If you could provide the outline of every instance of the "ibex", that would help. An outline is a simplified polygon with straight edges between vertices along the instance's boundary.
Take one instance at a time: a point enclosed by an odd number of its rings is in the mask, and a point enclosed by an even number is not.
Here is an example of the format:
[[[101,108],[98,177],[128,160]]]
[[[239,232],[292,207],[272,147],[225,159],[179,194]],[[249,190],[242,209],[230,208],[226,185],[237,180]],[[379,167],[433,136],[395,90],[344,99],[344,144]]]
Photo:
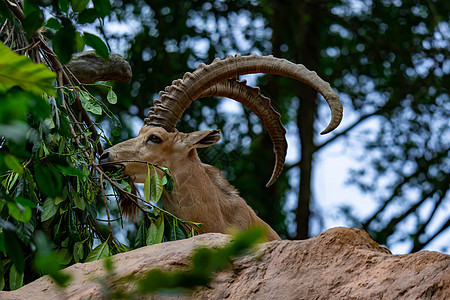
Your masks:
[[[331,121],[322,134],[330,132],[338,126],[342,117],[342,106],[336,93],[331,89],[330,85],[304,66],[271,56],[258,56],[253,54],[249,56],[227,56],[226,60],[215,59],[211,65],[202,64],[192,73],[186,73],[182,80],[176,80],[162,91],[154,102],[137,137],[118,144],[106,150],[100,157],[100,163],[128,161],[124,163],[124,173],[133,177],[135,182],[143,183],[147,174],[147,168],[145,164],[130,161],[143,161],[168,167],[173,175],[176,190],[171,194],[164,192],[162,198],[165,209],[182,219],[202,223],[203,232],[212,232],[227,233],[231,228],[244,229],[252,225],[263,225],[267,230],[267,240],[281,239],[270,226],[260,219],[239,195],[238,191],[222,176],[221,171],[200,161],[196,149],[210,146],[218,142],[221,137],[220,130],[207,130],[188,133],[177,132],[175,126],[185,110],[195,100],[211,96],[227,97],[238,101],[257,115],[267,130],[273,142],[275,155],[275,166],[267,187],[274,183],[283,169],[287,146],[285,136],[286,132],[280,121],[280,116],[272,107],[269,99],[259,94],[259,88],[248,87],[245,81],[237,81],[238,76],[246,74],[261,73],[282,75],[304,82],[323,95],[331,110]]]

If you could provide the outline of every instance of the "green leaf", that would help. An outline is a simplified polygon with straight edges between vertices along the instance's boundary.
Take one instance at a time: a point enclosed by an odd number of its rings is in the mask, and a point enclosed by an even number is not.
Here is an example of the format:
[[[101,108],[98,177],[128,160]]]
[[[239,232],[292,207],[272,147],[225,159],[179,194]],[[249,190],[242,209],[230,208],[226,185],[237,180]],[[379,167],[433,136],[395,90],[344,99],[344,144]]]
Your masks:
[[[47,28],[55,30],[59,30],[61,27],[62,26],[60,22],[55,18],[50,18],[50,19],[46,21],[45,26]]]
[[[115,127],[112,132],[112,135],[117,137],[118,135],[119,137],[122,131],[120,126],[116,127]]]
[[[57,196],[61,192],[62,186],[62,177],[60,173],[55,169],[45,165],[36,165],[34,175],[35,175],[35,179],[38,185],[39,190],[44,194],[48,196],[53,197]]]
[[[83,198],[78,196],[78,194],[74,194],[74,200],[75,204],[80,210],[84,211],[86,207],[86,204]]]
[[[32,213],[30,207],[25,207],[17,203],[13,202],[9,202],[7,203],[9,214],[18,221],[21,222],[27,222],[31,219]]]
[[[80,12],[84,10],[89,2],[89,0],[71,0],[71,4],[72,8],[75,12]]]
[[[132,250],[133,249],[128,246],[117,241],[115,241],[117,251],[120,253],[122,253],[127,252]]]
[[[61,11],[65,13],[67,13],[69,10],[69,0],[58,0],[58,6]]]
[[[65,198],[59,195],[57,196],[56,196],[52,199],[55,206],[58,206],[59,204],[64,202],[65,200]]]
[[[62,249],[58,249],[56,253],[60,263],[64,265],[66,265],[70,264],[71,260],[72,260],[72,256],[68,249],[66,248],[60,248]]]
[[[69,9],[69,0],[57,0],[59,8],[62,12],[67,13]]]
[[[37,206],[38,205],[34,202],[32,200],[21,197],[16,197],[14,200],[19,203],[23,206],[32,208],[36,208]]]
[[[150,201],[151,197],[151,178],[150,171],[150,167],[148,164],[148,170],[146,178],[144,184],[144,198],[146,201]]]
[[[5,230],[4,233],[4,238],[7,243],[5,243],[6,253],[11,259],[19,272],[23,272],[25,267],[25,260],[23,254],[22,247],[19,241],[13,232],[9,231],[10,230]]]
[[[111,89],[110,88],[107,94],[107,98],[108,102],[112,104],[116,104],[117,102],[117,96],[113,90]]]
[[[60,286],[64,286],[70,279],[70,275],[64,273],[60,271],[61,265],[58,257],[55,251],[53,251],[51,245],[47,239],[46,235],[41,231],[37,231],[34,237],[34,242],[36,246],[36,251],[37,253],[33,261],[34,266],[37,271],[42,274],[47,274]]]
[[[70,20],[66,18],[62,19],[62,27],[57,31],[52,40],[53,44],[53,49],[57,55],[59,59],[62,64],[67,64],[70,60],[72,55],[76,49],[76,31],[74,26]]]
[[[113,259],[112,261],[111,257],[107,257],[106,259],[105,257],[103,264],[104,262],[104,267],[107,272],[110,273],[114,270],[115,266],[114,265]]]
[[[23,244],[28,245],[29,245],[31,239],[35,231],[36,227],[36,215],[33,214],[28,222],[24,223],[20,223],[17,225],[17,229],[16,233],[18,237],[22,242]]]
[[[93,0],[94,6],[95,8],[98,12],[101,17],[105,17],[106,16],[110,13],[111,9],[111,5],[109,0]]]
[[[168,183],[164,184],[166,192],[171,193],[172,193],[173,189],[173,179],[171,175],[165,172],[165,176],[163,177],[166,177],[167,182]]]
[[[34,97],[30,99],[30,105],[29,112],[38,118],[43,119],[45,119],[51,117],[51,107],[49,103],[44,96],[47,96],[43,93],[41,97]]]
[[[5,241],[4,233],[2,232],[0,232],[0,251],[5,252],[6,252]]]
[[[90,112],[97,115],[101,115],[102,113],[102,109],[99,103],[98,103],[94,100],[91,97],[87,92],[80,90],[79,93],[79,97],[83,107],[87,112]]]
[[[173,225],[170,232],[170,237],[168,238],[172,241],[184,239],[188,238],[187,237],[184,231],[179,227],[178,226],[174,221]]]
[[[0,1],[0,16],[5,17],[13,24],[15,23],[15,19],[11,11],[6,3],[6,1]]]
[[[38,253],[34,260],[34,265],[37,270],[42,274],[48,274],[59,286],[64,287],[69,281],[71,277],[69,274],[60,271],[61,267],[59,260],[59,258],[55,252],[51,250],[51,252],[43,254],[42,253]]]
[[[160,200],[163,190],[163,185],[160,177],[158,173],[157,172],[155,167],[153,167],[154,171],[154,174],[151,179],[151,197],[152,201],[156,203]]]
[[[80,180],[84,180],[85,178],[84,174],[78,169],[76,167],[68,166],[56,165],[56,168],[60,170],[63,174],[71,176],[75,176],[79,178]]]
[[[169,182],[168,181],[166,173],[162,178],[161,181],[163,185],[165,185]]]
[[[10,269],[9,279],[10,281],[10,290],[15,290],[23,286],[24,273],[17,270],[15,265],[13,264]]]
[[[83,259],[84,255],[84,249],[83,242],[77,242],[74,244],[73,253],[73,257],[76,263],[80,262]]]
[[[57,206],[54,205],[54,203],[51,198],[47,198],[44,203],[43,206],[43,211],[41,217],[41,221],[44,222],[48,220],[54,216],[56,214],[57,210]]]
[[[89,33],[88,32],[84,32],[83,34],[83,38],[86,44],[94,49],[98,55],[106,60],[110,59],[109,58],[109,53],[107,45],[97,36]]]
[[[163,239],[164,229],[164,225],[163,218],[164,217],[160,216],[157,222],[152,222],[149,229],[148,230],[147,234],[146,243],[147,245],[151,245],[161,243]]]
[[[78,22],[79,24],[83,24],[92,23],[99,17],[97,11],[93,8],[89,8],[84,10],[79,14],[78,18]]]
[[[11,169],[15,172],[22,176],[23,172],[23,167],[16,157],[10,154],[6,154],[4,157],[4,161],[7,167]]]
[[[146,231],[145,224],[144,220],[142,220],[139,227],[138,231],[136,235],[134,246],[137,248],[143,247],[146,243]]]
[[[93,249],[88,255],[85,261],[86,262],[94,261],[105,258],[109,256],[109,247],[106,241]]]
[[[5,280],[3,274],[0,276],[0,291],[2,291],[4,289],[5,285]]]
[[[22,23],[24,30],[30,37],[32,33],[34,33],[43,26],[44,22],[44,16],[41,10],[37,9],[32,12],[31,13],[26,15]]]
[[[75,49],[78,51],[82,51],[84,49],[85,45],[85,43],[83,37],[82,37],[80,32],[76,31],[78,32],[75,32]]]
[[[16,54],[2,43],[0,43],[0,92],[5,92],[14,86],[19,86],[23,89],[37,95],[44,93],[47,93],[51,95],[56,95],[52,82],[56,78],[56,74],[52,72],[43,64],[36,64],[27,57]]]

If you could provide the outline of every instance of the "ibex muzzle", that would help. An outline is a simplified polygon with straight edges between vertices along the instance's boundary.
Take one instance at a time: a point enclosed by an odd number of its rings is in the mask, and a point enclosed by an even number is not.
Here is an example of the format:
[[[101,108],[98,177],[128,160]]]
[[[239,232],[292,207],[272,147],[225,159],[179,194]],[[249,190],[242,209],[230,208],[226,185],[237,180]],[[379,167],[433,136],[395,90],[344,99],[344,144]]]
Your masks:
[[[174,178],[176,189],[172,194],[164,193],[162,198],[165,208],[177,216],[186,220],[203,223],[204,232],[228,232],[230,228],[245,229],[252,225],[264,225],[267,229],[267,241],[280,238],[265,222],[261,220],[239,195],[235,188],[229,184],[216,168],[202,163],[197,154],[196,149],[213,145],[220,140],[220,133],[217,129],[187,133],[178,132],[174,127],[188,106],[196,99],[207,97],[227,97],[240,102],[258,116],[272,139],[276,158],[273,172],[267,186],[274,183],[282,171],[287,149],[286,132],[280,121],[280,116],[272,107],[268,98],[261,95],[259,89],[247,86],[245,81],[237,81],[238,76],[253,73],[262,73],[282,75],[304,82],[322,94],[331,108],[331,122],[322,133],[328,133],[338,126],[342,117],[342,106],[337,95],[331,88],[329,84],[303,66],[270,56],[264,57],[253,55],[247,56],[229,56],[224,60],[217,59],[210,65],[201,64],[194,73],[186,73],[182,80],[177,80],[159,94],[160,98],[155,100],[145,120],[146,125],[139,131],[139,136],[109,148],[100,158],[100,162],[121,162],[125,167],[124,172],[133,177],[136,182],[144,182],[147,170],[146,162],[169,167]]]

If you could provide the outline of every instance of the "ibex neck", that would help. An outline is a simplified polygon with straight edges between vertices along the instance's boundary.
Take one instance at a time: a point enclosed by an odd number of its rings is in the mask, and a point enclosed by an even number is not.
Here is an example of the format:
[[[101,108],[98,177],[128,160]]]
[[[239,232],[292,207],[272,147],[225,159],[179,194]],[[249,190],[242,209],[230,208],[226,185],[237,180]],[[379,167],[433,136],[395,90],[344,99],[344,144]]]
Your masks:
[[[226,226],[222,216],[221,207],[219,201],[222,197],[220,189],[216,185],[205,170],[205,166],[199,161],[191,161],[187,164],[176,166],[170,169],[174,178],[174,189],[171,194],[165,193],[162,198],[165,208],[170,212],[184,220],[198,222],[204,224],[203,229],[206,232],[219,232]],[[216,219],[215,222],[210,222],[212,217]]]

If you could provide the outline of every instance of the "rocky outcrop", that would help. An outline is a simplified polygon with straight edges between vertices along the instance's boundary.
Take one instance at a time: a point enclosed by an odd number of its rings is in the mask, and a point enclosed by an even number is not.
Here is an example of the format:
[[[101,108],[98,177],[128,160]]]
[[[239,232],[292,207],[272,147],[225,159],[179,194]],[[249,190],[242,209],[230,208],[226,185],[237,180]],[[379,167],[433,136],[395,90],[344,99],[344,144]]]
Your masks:
[[[357,229],[333,228],[309,240],[299,241],[275,241],[263,244],[256,254],[240,257],[225,271],[218,273],[208,287],[199,288],[190,294],[164,295],[160,294],[144,297],[140,299],[170,299],[174,297],[180,299],[368,299],[450,299],[450,256],[438,252],[426,251],[405,255],[393,255],[385,248],[374,242],[366,232]],[[153,268],[170,269],[177,269],[185,267],[193,250],[199,246],[218,247],[227,243],[230,237],[222,234],[205,234],[185,240],[150,246],[114,256],[116,268],[114,278],[121,278],[130,274],[140,275]],[[0,292],[0,299],[81,299],[85,298],[100,299],[104,296],[97,280],[105,275],[102,262],[96,262],[77,264],[66,269],[74,278],[65,290],[60,290],[45,276],[13,292]],[[125,285],[121,287],[125,290],[131,288]]]

